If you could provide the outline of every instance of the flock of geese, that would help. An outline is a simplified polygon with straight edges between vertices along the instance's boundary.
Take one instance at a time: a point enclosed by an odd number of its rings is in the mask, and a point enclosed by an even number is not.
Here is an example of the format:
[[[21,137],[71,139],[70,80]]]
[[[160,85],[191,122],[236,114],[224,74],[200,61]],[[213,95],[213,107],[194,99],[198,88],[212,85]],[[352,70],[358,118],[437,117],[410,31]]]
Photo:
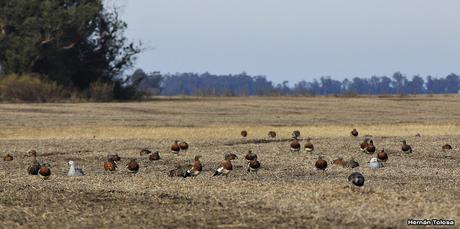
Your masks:
[[[203,170],[203,166],[200,160],[201,156],[196,154],[193,165],[185,167],[179,164],[174,169],[169,171],[169,176],[188,177],[198,176]],[[25,155],[34,158],[27,170],[29,175],[38,175],[44,179],[49,179],[51,172],[50,165],[46,163],[41,164],[37,159],[37,151],[31,150]],[[235,153],[224,153],[224,160],[218,168],[214,171],[213,176],[227,176],[233,169],[232,161],[239,158]],[[382,168],[388,159],[388,155],[383,148],[369,160],[368,167],[372,169],[377,169]],[[258,160],[257,154],[249,150],[244,158],[247,163],[247,171],[257,173],[262,164]],[[360,150],[369,155],[376,153],[376,148],[370,135],[365,135],[363,141],[359,146]],[[290,151],[294,153],[302,150],[300,130],[294,130],[291,136]],[[106,171],[116,171],[121,158],[116,154],[109,154],[106,161],[103,166]],[[170,149],[171,153],[178,155],[188,151],[189,147],[188,142],[175,140]],[[349,160],[344,160],[341,156],[330,162],[334,165],[351,168],[359,167],[359,163],[352,158]],[[354,172],[348,176],[348,180],[351,185],[360,187],[364,185],[365,178],[360,172]],[[84,171],[76,165],[74,161],[68,161],[69,167],[67,176],[85,176]],[[148,155],[149,161],[156,161],[161,159],[159,151],[153,152],[147,149],[142,149],[139,155],[144,156]],[[127,170],[132,173],[138,173],[140,166],[136,159],[130,159],[126,165]],[[328,163],[322,156],[318,156],[315,165],[316,169],[324,171],[328,167]],[[315,148],[310,138],[306,138],[302,149],[307,152],[313,152]],[[412,153],[412,147],[407,144],[406,140],[402,140],[401,151],[408,154]],[[272,139],[276,138],[276,131],[268,131],[268,137]],[[4,156],[4,161],[12,161],[13,157],[10,153]],[[446,144],[442,146],[442,150],[451,150],[453,146]],[[350,133],[351,136],[358,137],[359,133],[355,128]],[[248,132],[244,130],[240,133],[243,139],[247,138]]]

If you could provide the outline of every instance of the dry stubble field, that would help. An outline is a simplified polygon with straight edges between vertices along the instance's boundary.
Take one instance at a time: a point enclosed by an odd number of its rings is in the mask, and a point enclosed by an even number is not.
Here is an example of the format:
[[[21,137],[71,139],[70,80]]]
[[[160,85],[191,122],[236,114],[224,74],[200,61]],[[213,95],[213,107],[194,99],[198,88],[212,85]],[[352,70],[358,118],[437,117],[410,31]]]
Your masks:
[[[52,228],[229,228],[363,228],[406,227],[407,218],[423,219],[430,218],[455,219],[458,227],[460,216],[459,166],[460,162],[460,96],[417,97],[397,97],[379,98],[164,98],[144,103],[18,104],[0,104],[0,154],[12,153],[16,159],[10,162],[0,161],[0,227],[7,228],[23,227]],[[365,188],[356,190],[349,187],[346,179],[352,170],[330,166],[324,173],[315,170],[314,163],[318,155],[323,155],[329,161],[339,156],[356,158],[362,165],[352,171],[362,172],[366,179]],[[225,152],[236,151],[242,156],[250,149],[258,154],[263,168],[256,174],[247,174],[243,157],[234,162],[235,170],[227,177],[212,177],[213,170],[219,165]],[[383,169],[373,171],[365,166],[370,157],[360,152],[358,146],[362,139],[349,137],[349,132],[354,126],[360,131],[360,135],[371,134],[378,149],[385,148],[390,158]],[[296,154],[289,152],[289,142],[283,141],[254,144],[250,140],[265,138],[269,130],[275,130],[280,138],[288,138],[294,129],[299,129],[304,137],[311,137],[316,148],[313,154],[303,152]],[[44,181],[35,176],[28,176],[26,170],[30,159],[23,157],[29,149],[37,149],[40,161],[51,163],[53,175],[50,180]],[[141,165],[140,172],[134,175],[128,173],[123,167],[112,173],[103,171],[102,165],[107,154],[116,152],[121,156],[123,165],[130,158],[138,158]],[[178,163],[185,164],[191,163],[194,155],[203,155],[204,172],[195,178],[168,177],[167,172]],[[175,156],[168,153],[169,145],[176,139],[189,141],[191,148],[185,155]],[[74,160],[87,172],[87,176],[75,178],[66,177],[68,160]],[[162,160],[153,163],[138,155],[141,148],[160,150]],[[414,154],[404,155],[399,152],[401,139],[406,139],[414,148]],[[440,150],[443,143],[450,143],[454,149],[447,152]],[[242,140],[239,134],[242,129],[249,130],[248,140]]]

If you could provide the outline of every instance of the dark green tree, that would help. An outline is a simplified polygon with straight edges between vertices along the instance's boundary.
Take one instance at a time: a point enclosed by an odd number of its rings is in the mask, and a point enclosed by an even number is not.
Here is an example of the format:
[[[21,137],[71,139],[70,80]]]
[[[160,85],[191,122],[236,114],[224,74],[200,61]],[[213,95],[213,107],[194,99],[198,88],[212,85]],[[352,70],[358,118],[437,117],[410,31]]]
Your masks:
[[[93,82],[106,82],[116,80],[124,70],[132,65],[135,55],[141,51],[139,47],[132,43],[128,42],[124,34],[127,24],[120,19],[116,9],[109,10],[105,9],[102,0],[0,0],[0,64],[4,73],[37,73],[50,80],[55,81],[64,86],[85,89]]]

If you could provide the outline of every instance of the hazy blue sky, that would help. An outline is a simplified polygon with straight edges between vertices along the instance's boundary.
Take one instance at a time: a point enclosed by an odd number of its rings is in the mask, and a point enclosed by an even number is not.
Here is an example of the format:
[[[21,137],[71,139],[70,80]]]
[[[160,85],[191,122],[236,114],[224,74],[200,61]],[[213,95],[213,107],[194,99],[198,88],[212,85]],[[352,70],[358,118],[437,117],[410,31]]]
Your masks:
[[[390,75],[397,70],[409,75],[419,74],[424,75],[444,76],[452,72],[460,73],[460,0],[454,0],[322,0],[318,1],[298,0],[126,0],[123,4],[122,18],[129,24],[128,38],[145,42],[151,49],[140,55],[136,65],[148,71],[158,70],[163,73],[188,72],[209,72],[219,74],[247,72],[252,75],[261,74],[276,82],[287,80],[294,82],[303,79],[309,80],[321,76],[330,76],[337,79],[357,76]]]

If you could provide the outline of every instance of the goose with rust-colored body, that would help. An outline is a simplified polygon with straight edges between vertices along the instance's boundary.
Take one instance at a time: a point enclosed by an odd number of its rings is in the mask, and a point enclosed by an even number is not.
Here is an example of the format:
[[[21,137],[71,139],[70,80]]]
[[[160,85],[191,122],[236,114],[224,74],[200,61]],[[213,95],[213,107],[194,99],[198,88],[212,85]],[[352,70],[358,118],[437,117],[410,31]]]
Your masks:
[[[186,172],[183,177],[195,176],[199,175],[202,171],[203,167],[201,162],[200,160],[201,156],[200,155],[196,155],[194,159],[194,163],[190,169],[186,171]]]
[[[376,149],[376,146],[375,148],[372,138],[367,145],[365,149],[365,151],[367,154],[371,154],[375,153]]]
[[[256,160],[257,160],[257,154],[253,153],[252,150],[249,150],[247,154],[246,153],[245,158],[247,161]]]
[[[115,171],[117,167],[117,165],[116,161],[110,160],[104,163],[104,170],[107,171]]]
[[[296,139],[295,139],[291,142],[290,147],[290,151],[293,152],[299,152],[301,148],[301,146],[298,140]]]
[[[407,153],[412,153],[412,148],[411,146],[407,144],[406,140],[402,140],[402,142],[401,140],[402,144],[401,148],[402,152]]]
[[[161,159],[160,154],[159,156],[159,151],[156,151],[152,153],[149,155],[149,160],[152,161],[156,161]]]
[[[127,163],[126,168],[127,168],[129,172],[133,173],[137,173],[138,172],[140,167],[136,159],[132,159]]]
[[[307,141],[304,146],[304,150],[307,152],[313,152],[314,150],[314,146],[311,142],[311,138],[307,138],[306,141]]]
[[[41,178],[45,180],[49,179],[50,175],[51,177],[51,172],[50,165],[48,163],[44,163],[40,168],[38,172],[38,174]]]
[[[12,161],[14,159],[12,155],[10,154],[8,154],[4,156],[3,160],[6,161]]]
[[[178,143],[180,141],[176,140],[175,140],[173,144],[172,144],[170,148],[172,153],[177,154],[179,154],[180,151],[180,147]]]
[[[254,172],[258,173],[257,172],[261,166],[260,162],[256,159],[248,161],[248,166],[247,171],[250,172]]]
[[[358,131],[354,128],[350,133],[351,136],[356,137],[359,135]]]
[[[327,167],[327,161],[323,159],[322,155],[321,157],[320,155],[315,163],[315,165],[316,169],[324,171]]]
[[[342,157],[338,157],[338,158],[333,160],[332,163],[333,165],[342,166],[340,167],[345,167],[347,163]]]
[[[187,142],[183,141],[182,140],[179,144],[179,147],[181,151],[187,151],[189,148],[189,144]]]
[[[452,148],[453,147],[449,144],[445,144],[442,146],[442,150],[451,150]]]
[[[274,131],[269,131],[268,133],[268,137],[274,139],[272,138],[276,138],[276,132]]]
[[[388,160],[388,156],[386,152],[385,152],[383,148],[382,149],[381,151],[377,153],[377,159],[380,161],[384,161],[384,162]]]
[[[242,137],[242,138],[246,138],[248,136],[248,132],[246,130],[242,130],[240,134]]]
[[[231,153],[227,153],[229,154],[225,154],[225,161],[221,163],[221,166],[217,169],[213,175],[214,176],[218,176],[222,175],[226,176],[233,170],[233,166],[231,161],[237,158],[235,154]]]
[[[368,138],[364,138],[363,142],[360,144],[360,150],[364,152],[365,152],[366,148],[367,148],[369,139]]]

